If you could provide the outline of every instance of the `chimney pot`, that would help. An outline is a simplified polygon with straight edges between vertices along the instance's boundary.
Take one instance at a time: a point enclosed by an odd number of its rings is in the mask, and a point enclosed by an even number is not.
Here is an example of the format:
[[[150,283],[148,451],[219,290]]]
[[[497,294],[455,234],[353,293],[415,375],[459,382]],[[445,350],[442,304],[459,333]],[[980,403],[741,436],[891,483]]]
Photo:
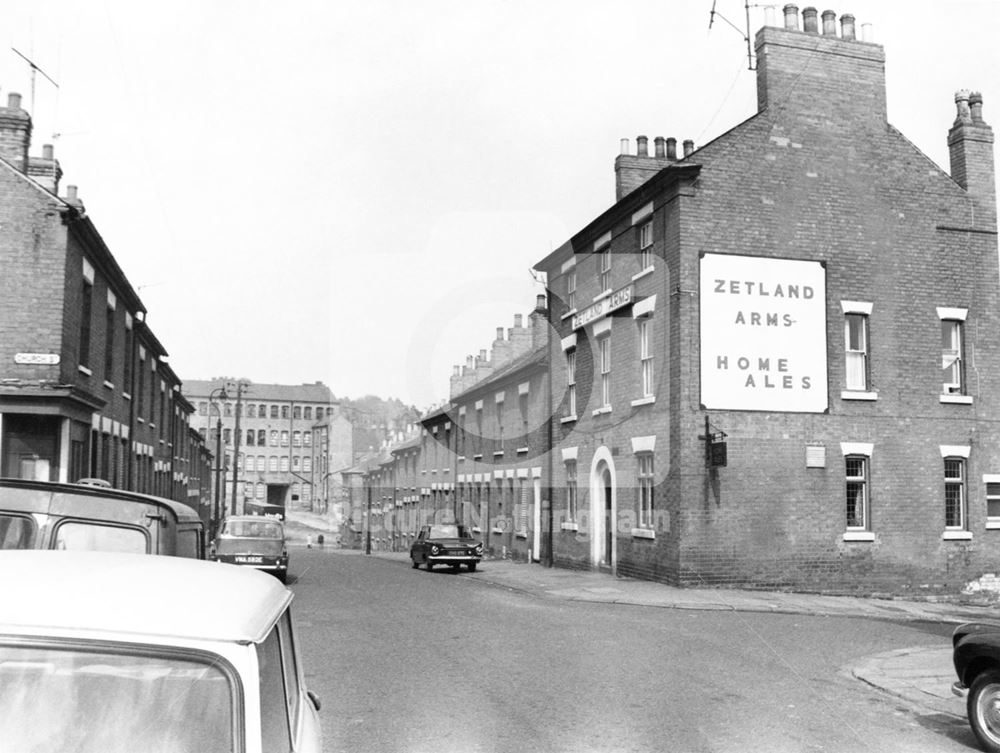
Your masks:
[[[823,34],[826,35],[836,36],[836,15],[834,11],[830,10],[825,10],[822,14],[822,26]]]
[[[515,328],[521,328],[523,320],[522,314],[515,314],[514,319],[514,324]]]
[[[546,306],[546,296],[543,294],[538,294],[536,297],[536,311],[545,311],[547,307]]]
[[[629,155],[629,139],[623,137],[620,141],[620,155]]]
[[[783,7],[785,29],[792,30],[799,30],[799,9],[797,5],[793,4],[788,4]]]
[[[8,107],[12,109],[21,109],[21,95],[18,93],[12,93],[14,92],[8,94]]]
[[[981,92],[972,92],[969,97],[969,105],[971,113],[971,118],[974,123],[983,123],[982,112],[983,101]]]
[[[77,185],[67,185],[66,189],[67,191],[67,200],[72,202],[77,200]]]
[[[855,39],[855,17],[850,14],[845,14],[840,17],[841,25],[841,38],[845,40],[854,41]]]
[[[453,376],[457,376],[455,377],[461,376],[461,367],[458,365],[454,365],[453,368]]]
[[[677,160],[677,154],[676,150],[677,142],[675,138],[671,137],[666,139],[666,153],[667,159],[672,160]]]
[[[479,353],[479,358],[482,362],[486,362],[487,358],[486,357],[486,351],[485,349],[481,349]]]
[[[694,150],[694,144],[693,140],[685,140],[683,143],[683,149],[684,157],[686,158],[692,154]]]
[[[775,26],[775,6],[766,5],[764,9],[765,13],[765,26]]]
[[[641,135],[637,137],[637,156],[642,157],[648,156],[648,140],[646,136]]]
[[[657,136],[654,140],[654,153],[657,158],[665,158],[665,147],[664,138],[661,136]]]
[[[861,25],[862,35],[862,42],[873,43],[875,42],[873,27],[871,23],[865,23]]]
[[[496,340],[503,340],[504,338],[504,328],[502,327],[497,327],[496,330]]]
[[[802,13],[803,17],[803,30],[807,33],[818,33],[818,10],[814,7],[810,6],[803,9]]]
[[[42,155],[44,159],[49,160],[54,159],[54,150],[53,145],[49,144],[45,144],[42,148]]]
[[[955,125],[971,122],[972,118],[969,104],[970,96],[970,91],[966,89],[956,91],[955,95],[956,111],[957,111]]]

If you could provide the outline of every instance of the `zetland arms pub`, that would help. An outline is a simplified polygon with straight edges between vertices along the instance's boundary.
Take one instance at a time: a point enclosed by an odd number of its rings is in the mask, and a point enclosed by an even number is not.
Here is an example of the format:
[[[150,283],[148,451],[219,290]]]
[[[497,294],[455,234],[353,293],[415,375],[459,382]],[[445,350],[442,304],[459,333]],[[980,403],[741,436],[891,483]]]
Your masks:
[[[636,155],[625,151],[616,159],[617,202],[535,266],[547,275],[550,306],[552,557],[555,566],[594,568],[682,585],[747,585],[840,591],[918,593],[981,587],[1000,571],[1000,302],[992,130],[983,119],[982,96],[959,91],[949,141],[950,173],[934,164],[887,121],[883,47],[854,38],[852,18],[839,33],[801,31],[793,15],[784,28],[763,27],[756,37],[759,112],[713,141],[678,158],[667,139],[649,156],[643,136]]]

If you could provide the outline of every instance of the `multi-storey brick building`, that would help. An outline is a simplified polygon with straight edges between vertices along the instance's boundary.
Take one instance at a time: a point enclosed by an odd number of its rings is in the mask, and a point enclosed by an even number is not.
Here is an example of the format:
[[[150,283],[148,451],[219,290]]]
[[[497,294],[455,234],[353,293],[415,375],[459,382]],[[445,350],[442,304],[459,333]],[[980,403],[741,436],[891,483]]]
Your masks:
[[[7,105],[0,110],[0,338],[0,476],[71,482],[84,477],[99,477],[118,487],[196,503],[202,502],[200,480],[206,473],[207,457],[196,436],[189,431],[192,406],[180,396],[180,382],[167,361],[167,352],[144,321],[146,310],[86,212],[73,185],[59,196],[62,171],[49,145],[40,157],[28,157],[32,127],[30,115],[20,107],[20,95],[10,94]]]
[[[215,453],[219,438],[217,431],[221,422],[221,465],[226,479],[216,478],[216,487],[222,486],[220,513],[238,514],[275,508],[297,508],[338,515],[332,500],[340,498],[335,491],[342,481],[339,473],[351,458],[351,424],[341,416],[330,389],[320,382],[298,385],[261,384],[231,379],[187,380],[184,385],[185,396],[197,407],[197,416],[191,421],[210,449]]]
[[[406,551],[422,524],[433,520],[460,521],[481,537],[492,555],[535,561],[543,555],[545,519],[543,460],[549,447],[548,329],[545,297],[540,295],[526,325],[521,315],[516,315],[513,328],[499,328],[489,354],[482,349],[478,356],[469,356],[464,366],[455,366],[448,403],[422,417],[418,435],[389,445],[381,461],[364,470],[365,487],[372,496],[371,526],[376,545]]]
[[[856,38],[853,17],[822,13],[787,5],[783,27],[765,27],[755,35],[759,112],[702,148],[657,138],[652,156],[645,138],[616,161],[617,202],[536,266],[547,275],[553,336],[550,352],[553,411],[553,560],[558,566],[593,567],[680,584],[729,584],[848,589],[963,584],[995,570],[1000,549],[1000,315],[992,131],[983,119],[981,95],[959,93],[956,122],[948,135],[952,174],[941,170],[887,122],[883,47]]]

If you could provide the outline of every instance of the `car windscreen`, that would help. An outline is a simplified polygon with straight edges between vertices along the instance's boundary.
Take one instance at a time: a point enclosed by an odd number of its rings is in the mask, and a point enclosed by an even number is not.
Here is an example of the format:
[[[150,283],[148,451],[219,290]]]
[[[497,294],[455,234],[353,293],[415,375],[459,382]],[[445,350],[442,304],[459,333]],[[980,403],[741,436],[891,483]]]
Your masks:
[[[41,753],[72,751],[79,753],[134,753],[138,751],[169,751],[173,753],[230,753],[235,750],[235,681],[221,667],[208,661],[169,655],[140,655],[59,647],[0,645],[0,749]]]
[[[142,530],[120,526],[102,525],[81,521],[64,521],[59,524],[55,532],[54,548],[65,550],[101,551],[144,554],[149,553],[148,537]]]
[[[283,529],[281,525],[275,522],[264,520],[258,521],[232,520],[226,522],[222,531],[223,535],[250,538],[283,538]]]
[[[31,549],[35,547],[37,529],[31,517],[0,513],[0,550]]]
[[[465,527],[460,525],[447,524],[431,525],[428,538],[467,538],[467,533]]]

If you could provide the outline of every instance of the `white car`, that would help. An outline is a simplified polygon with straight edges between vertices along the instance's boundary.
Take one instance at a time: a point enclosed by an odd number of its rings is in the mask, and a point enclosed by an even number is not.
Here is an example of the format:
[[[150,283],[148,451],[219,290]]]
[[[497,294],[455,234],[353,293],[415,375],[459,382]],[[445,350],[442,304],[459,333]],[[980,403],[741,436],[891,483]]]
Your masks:
[[[99,753],[264,753],[275,751],[322,751],[317,698],[306,690],[290,612],[293,593],[272,577],[252,569],[181,558],[98,552],[42,551],[0,551],[0,749],[13,751]]]

